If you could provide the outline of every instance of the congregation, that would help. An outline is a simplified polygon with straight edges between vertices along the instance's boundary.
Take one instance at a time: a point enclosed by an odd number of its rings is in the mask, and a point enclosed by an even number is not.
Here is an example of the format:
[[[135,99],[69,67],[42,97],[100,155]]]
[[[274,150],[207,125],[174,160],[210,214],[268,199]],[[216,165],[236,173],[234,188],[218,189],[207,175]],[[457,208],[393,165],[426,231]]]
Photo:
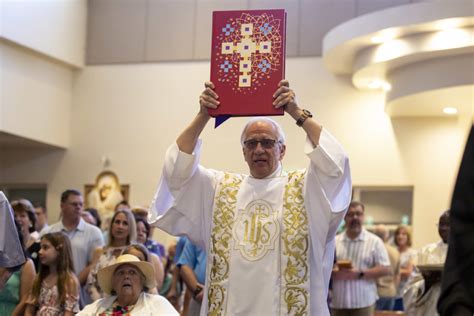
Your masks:
[[[411,248],[411,232],[407,226],[399,226],[391,237],[386,227],[378,226],[372,234],[365,225],[365,204],[351,200],[351,183],[348,159],[342,147],[312,116],[310,112],[299,108],[287,81],[281,81],[275,94],[275,106],[282,106],[307,135],[307,154],[311,161],[307,171],[286,173],[281,163],[286,151],[285,138],[282,128],[269,118],[252,118],[243,130],[241,140],[244,157],[249,166],[250,176],[218,172],[202,168],[191,154],[199,151],[198,137],[209,119],[207,109],[218,105],[218,97],[209,81],[200,98],[200,112],[169,149],[162,180],[150,208],[131,207],[126,200],[117,202],[110,218],[101,219],[97,209],[84,209],[84,197],[79,190],[67,189],[60,196],[60,220],[48,226],[47,209],[44,205],[35,206],[26,199],[13,200],[10,205],[2,193],[2,226],[14,223],[18,232],[3,230],[2,242],[20,240],[20,249],[15,256],[27,258],[24,262],[2,266],[0,290],[0,315],[137,315],[141,314],[174,315],[237,314],[250,315],[301,314],[324,315],[374,315],[376,310],[405,311],[406,315],[423,315],[436,313],[435,304],[440,293],[441,270],[447,254],[450,226],[450,214],[448,210],[439,217],[438,230],[441,240],[416,251]],[[280,290],[253,294],[244,290],[248,282],[257,276],[263,284],[277,284]],[[152,238],[155,226],[173,235],[182,237],[166,251],[164,245]],[[233,217],[235,205],[240,205],[238,215]],[[1,254],[13,257],[14,249]],[[279,299],[282,305],[266,304]],[[246,197],[253,200],[238,202]],[[282,238],[281,245],[274,241]],[[284,209],[276,213],[271,209]]]
[[[149,263],[153,270],[153,288],[148,288],[147,293],[167,298],[172,306],[183,315],[199,315],[205,281],[206,253],[183,236],[169,247],[167,253],[163,252],[164,246],[151,238],[150,226],[144,216],[143,208],[131,208],[125,200],[118,204],[107,231],[101,230],[101,219],[94,213],[94,209],[83,209],[82,194],[75,190],[65,190],[61,199],[62,220],[48,227],[46,207],[34,205],[26,199],[12,201],[11,206],[18,233],[27,259],[20,269],[14,273],[3,287],[0,296],[1,315],[42,315],[48,311],[63,314],[68,312],[77,313],[88,304],[108,296],[100,286],[98,275],[102,269],[114,265],[121,256],[129,254]],[[414,294],[420,287],[420,281],[424,286],[423,267],[429,264],[442,264],[446,257],[449,232],[449,212],[443,212],[438,225],[441,240],[417,251],[411,247],[411,233],[407,226],[399,226],[390,237],[386,227],[378,226],[372,233],[363,226],[365,209],[363,203],[352,201],[345,217],[345,227],[336,237],[336,256],[328,302],[333,315],[345,315],[344,310],[368,311],[367,315],[372,315],[375,309],[405,311],[414,315],[422,315],[426,312],[413,312],[425,306],[432,309],[439,294],[440,276],[429,278],[429,295],[417,294],[422,300]],[[51,278],[51,256],[48,252],[50,247],[63,249],[57,253],[57,261],[71,261],[70,265],[56,267],[55,278]],[[65,273],[68,286],[60,288],[50,281],[61,278],[59,270]],[[33,278],[35,282],[31,292],[28,286]],[[393,261],[390,248],[397,250]],[[427,300],[433,300],[428,304],[422,304]],[[49,267],[49,276],[44,270]],[[388,287],[395,290],[386,292]],[[65,291],[66,296],[59,295]]]

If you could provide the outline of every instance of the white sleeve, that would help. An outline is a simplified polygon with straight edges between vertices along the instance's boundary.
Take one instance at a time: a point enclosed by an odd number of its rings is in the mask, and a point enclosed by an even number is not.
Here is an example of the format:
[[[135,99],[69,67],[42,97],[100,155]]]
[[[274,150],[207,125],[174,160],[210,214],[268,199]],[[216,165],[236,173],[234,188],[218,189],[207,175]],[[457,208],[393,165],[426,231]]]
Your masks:
[[[320,138],[319,145],[315,148],[308,137],[305,148],[305,152],[310,159],[310,165],[307,170],[304,189],[304,194],[305,206],[307,210],[311,233],[311,237],[313,244],[319,244],[323,247],[315,247],[315,255],[323,258],[323,271],[324,281],[326,285],[329,283],[329,278],[331,274],[335,249],[335,235],[351,199],[352,188],[350,170],[348,158],[341,145],[337,142],[333,136],[323,129]]]
[[[214,195],[218,179],[220,173],[216,171],[205,168],[199,165],[199,157],[201,141],[198,142],[192,155],[180,151],[177,144],[173,144],[168,150],[165,157],[165,163],[162,176],[150,210],[148,221],[155,226],[160,228],[173,235],[186,235],[196,244],[205,249],[210,235],[210,225]]]
[[[337,141],[330,133],[323,129],[321,133],[319,144],[315,149],[308,137],[306,145],[305,152],[311,160],[308,170],[308,181],[319,184],[323,191],[325,197],[333,213],[337,213],[346,210],[351,200],[352,184],[348,157],[341,145]],[[308,186],[307,191],[313,189]]]

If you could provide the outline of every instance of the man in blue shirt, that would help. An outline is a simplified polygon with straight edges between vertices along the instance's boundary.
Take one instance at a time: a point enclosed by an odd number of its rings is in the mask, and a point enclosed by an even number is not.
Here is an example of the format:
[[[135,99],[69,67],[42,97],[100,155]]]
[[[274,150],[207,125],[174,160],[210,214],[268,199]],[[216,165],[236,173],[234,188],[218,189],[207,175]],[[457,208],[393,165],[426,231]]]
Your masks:
[[[193,245],[187,238],[181,255],[178,261],[178,267],[180,265],[181,275],[188,289],[192,294],[192,298],[190,301],[187,316],[198,316],[200,312],[206,275],[206,253],[200,248],[194,245]]]

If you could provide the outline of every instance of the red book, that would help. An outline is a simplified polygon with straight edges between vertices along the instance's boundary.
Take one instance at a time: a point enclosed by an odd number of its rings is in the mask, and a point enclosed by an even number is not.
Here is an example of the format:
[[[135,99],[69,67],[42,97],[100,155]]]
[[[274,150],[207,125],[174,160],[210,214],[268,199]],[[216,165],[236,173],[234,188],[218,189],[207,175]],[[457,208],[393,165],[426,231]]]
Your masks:
[[[273,105],[273,95],[278,87],[278,83],[284,78],[285,60],[286,11],[282,10],[252,10],[248,11],[213,11],[213,22],[211,64],[211,80],[215,86],[215,90],[219,97],[220,105],[218,109],[209,109],[209,114],[214,117],[221,116],[254,116],[283,115],[284,109],[275,109]]]

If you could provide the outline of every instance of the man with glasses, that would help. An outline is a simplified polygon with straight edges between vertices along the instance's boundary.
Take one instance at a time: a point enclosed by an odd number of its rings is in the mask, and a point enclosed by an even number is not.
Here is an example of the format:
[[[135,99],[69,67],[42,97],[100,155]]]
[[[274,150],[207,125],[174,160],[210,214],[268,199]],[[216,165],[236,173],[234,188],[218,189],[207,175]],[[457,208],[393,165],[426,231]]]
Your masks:
[[[103,247],[104,243],[101,230],[96,227],[87,223],[82,219],[83,205],[83,196],[79,191],[70,189],[63,192],[61,196],[61,218],[59,222],[51,225],[47,231],[48,233],[57,232],[63,232],[70,238],[73,258],[74,268],[81,284],[84,285],[89,273],[88,265],[92,262],[93,251],[98,247]],[[81,307],[91,302],[90,297],[81,289]]]
[[[307,170],[288,172],[283,170],[281,162],[286,152],[285,136],[280,126],[270,118],[253,118],[244,127],[241,137],[243,156],[249,167],[250,176],[207,169],[199,165],[199,155],[201,147],[200,135],[210,118],[207,109],[219,107],[218,97],[211,82],[207,82],[200,98],[200,112],[167,151],[162,179],[153,203],[149,220],[162,229],[174,235],[187,235],[194,243],[208,253],[205,287],[201,314],[280,315],[294,314],[309,315],[329,315],[327,304],[328,285],[333,261],[335,233],[350,201],[351,181],[348,159],[341,145],[314,119],[309,111],[300,109],[295,100],[295,93],[290,89],[287,81],[281,81],[275,92],[273,105],[277,108],[283,108],[304,131],[307,138],[305,152],[310,161]]]
[[[375,304],[378,297],[376,280],[381,277],[391,274],[391,270],[390,263],[387,251],[381,238],[363,228],[365,206],[361,203],[357,201],[352,201],[346,214],[344,219],[346,228],[344,232],[336,236],[336,254],[337,260],[332,274],[333,282],[333,294],[331,303],[333,315],[338,316],[354,315],[361,316],[370,316],[374,314]]]

